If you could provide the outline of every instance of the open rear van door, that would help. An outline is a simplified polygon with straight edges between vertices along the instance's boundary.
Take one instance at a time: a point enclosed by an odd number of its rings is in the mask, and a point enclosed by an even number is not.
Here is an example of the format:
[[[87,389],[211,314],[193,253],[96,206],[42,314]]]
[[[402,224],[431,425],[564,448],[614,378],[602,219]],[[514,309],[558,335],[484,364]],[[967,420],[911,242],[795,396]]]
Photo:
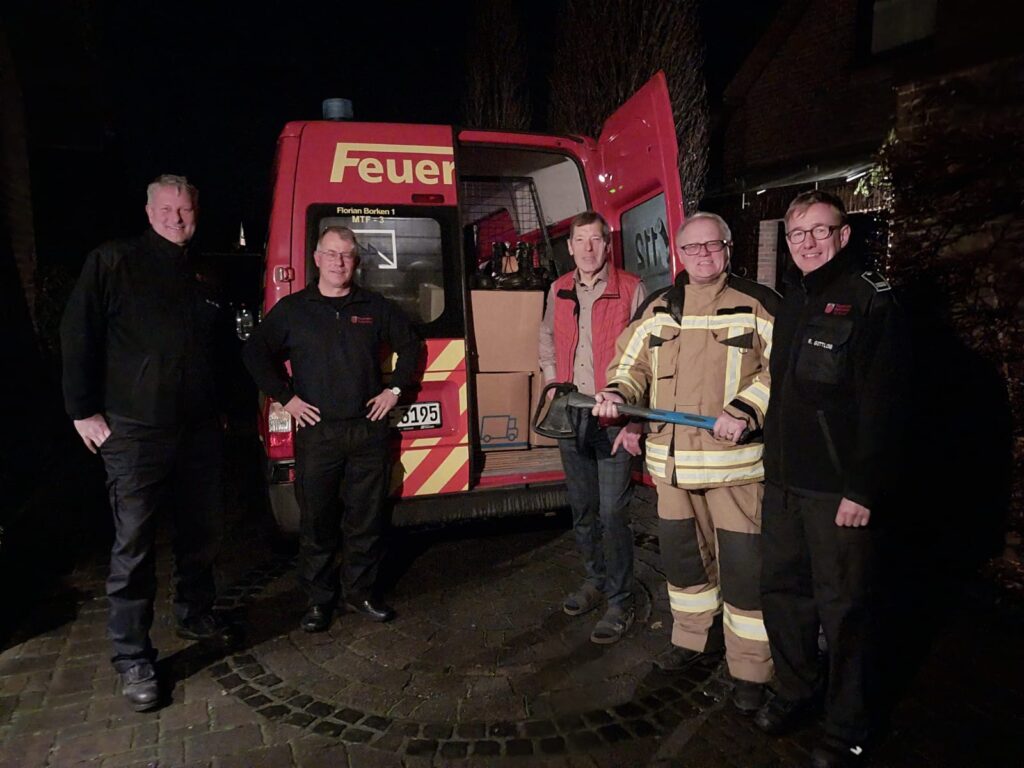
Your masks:
[[[597,162],[590,165],[593,204],[596,210],[604,215],[621,239],[615,246],[622,255],[624,268],[641,276],[649,293],[670,283],[679,267],[675,263],[672,241],[675,232],[684,220],[684,208],[678,168],[679,151],[667,82],[664,72],[660,71],[605,121],[597,146]]]

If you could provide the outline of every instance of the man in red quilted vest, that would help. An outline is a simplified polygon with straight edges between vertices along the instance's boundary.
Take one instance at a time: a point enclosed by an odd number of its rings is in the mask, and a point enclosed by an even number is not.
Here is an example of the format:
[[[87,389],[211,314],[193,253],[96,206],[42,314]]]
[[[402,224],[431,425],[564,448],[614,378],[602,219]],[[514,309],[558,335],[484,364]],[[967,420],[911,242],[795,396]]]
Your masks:
[[[639,425],[600,422],[585,409],[570,409],[576,424],[577,437],[558,441],[566,478],[576,541],[584,562],[585,579],[581,586],[563,599],[562,610],[572,616],[588,613],[607,599],[606,611],[591,633],[591,640],[602,645],[617,642],[633,623],[633,541],[627,512],[631,498],[631,455],[639,455]],[[606,387],[606,371],[616,353],[616,340],[646,296],[643,284],[638,276],[617,269],[611,259],[610,229],[601,215],[589,210],[576,216],[570,227],[568,247],[577,268],[557,279],[550,288],[540,334],[539,362],[546,382],[571,382],[584,394],[592,395]]]

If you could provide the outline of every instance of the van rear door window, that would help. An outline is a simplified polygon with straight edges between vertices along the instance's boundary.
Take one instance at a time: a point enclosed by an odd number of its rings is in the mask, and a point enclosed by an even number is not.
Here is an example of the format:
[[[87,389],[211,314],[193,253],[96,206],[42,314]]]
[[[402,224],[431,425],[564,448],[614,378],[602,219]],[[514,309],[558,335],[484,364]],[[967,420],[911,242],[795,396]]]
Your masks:
[[[445,262],[446,219],[455,214],[444,209],[404,206],[394,207],[347,205],[331,206],[315,206],[311,212],[308,233],[307,268],[307,284],[319,279],[312,255],[320,232],[330,226],[344,226],[353,230],[360,245],[360,262],[356,275],[357,284],[383,295],[395,303],[418,325],[436,324],[444,317],[447,304],[452,302],[451,277],[455,270]]]
[[[667,230],[665,194],[662,193],[623,212],[621,218],[621,227],[625,269],[640,276],[649,295],[655,291],[670,284],[672,280],[671,269],[671,233]]]

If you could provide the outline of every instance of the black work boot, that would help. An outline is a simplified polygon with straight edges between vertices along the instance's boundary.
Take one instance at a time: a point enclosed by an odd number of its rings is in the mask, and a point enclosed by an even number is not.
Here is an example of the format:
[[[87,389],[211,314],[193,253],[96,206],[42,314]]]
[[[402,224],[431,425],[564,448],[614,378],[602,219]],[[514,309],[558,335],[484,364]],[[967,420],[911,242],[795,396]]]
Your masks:
[[[143,712],[156,708],[160,702],[160,696],[159,685],[154,667],[151,662],[143,660],[138,662],[120,674],[123,695],[135,711]]]
[[[721,651],[701,652],[673,645],[655,658],[654,663],[662,671],[672,673],[679,672],[693,665],[711,665],[718,662],[723,655]]]
[[[309,607],[300,622],[300,626],[303,631],[310,633],[315,633],[322,632],[328,629],[331,623],[332,617],[332,609],[330,605],[313,604]]]
[[[793,730],[810,719],[817,709],[817,703],[814,699],[792,700],[775,695],[759,709],[754,719],[755,725],[764,732],[770,735],[782,735]]]
[[[392,620],[395,616],[395,612],[388,604],[369,598],[355,599],[345,602],[345,609],[350,612],[359,613],[373,621],[384,623]]]
[[[734,680],[734,687],[732,695],[732,700],[735,707],[740,713],[750,716],[759,711],[765,700],[765,687],[762,683],[740,680]]]

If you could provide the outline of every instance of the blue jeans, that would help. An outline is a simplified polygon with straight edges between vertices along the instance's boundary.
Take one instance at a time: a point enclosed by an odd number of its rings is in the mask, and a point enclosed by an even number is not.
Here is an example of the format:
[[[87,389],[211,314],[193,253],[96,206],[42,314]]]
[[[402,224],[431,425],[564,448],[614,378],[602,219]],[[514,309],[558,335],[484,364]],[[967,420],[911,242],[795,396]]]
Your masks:
[[[633,602],[634,569],[633,564],[633,537],[629,522],[629,505],[633,494],[631,482],[631,455],[621,447],[613,457],[610,453],[612,443],[619,431],[619,427],[599,428],[594,417],[584,411],[580,418],[578,438],[558,440],[573,517],[573,528],[577,546],[583,558],[587,582],[603,592],[610,606],[629,607]]]

